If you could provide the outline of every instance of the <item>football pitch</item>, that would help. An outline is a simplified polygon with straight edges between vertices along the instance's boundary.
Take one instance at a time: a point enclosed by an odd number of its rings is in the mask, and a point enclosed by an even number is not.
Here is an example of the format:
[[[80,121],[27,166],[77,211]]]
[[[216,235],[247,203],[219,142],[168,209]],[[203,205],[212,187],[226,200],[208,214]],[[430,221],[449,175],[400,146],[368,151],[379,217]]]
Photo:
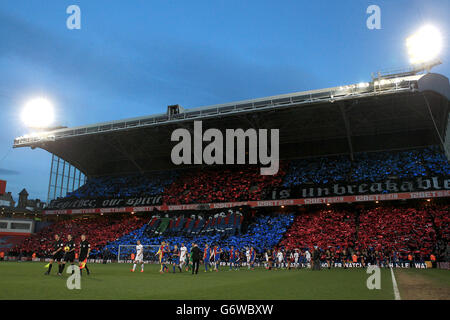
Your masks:
[[[198,276],[187,272],[160,274],[158,265],[145,265],[145,272],[141,274],[139,265],[134,273],[130,272],[131,264],[90,264],[91,275],[87,276],[83,271],[80,290],[69,290],[65,284],[69,276],[64,269],[64,276],[57,276],[57,264],[53,266],[52,274],[48,276],[44,275],[46,263],[30,262],[0,262],[0,299],[27,299],[100,300],[104,299],[123,300],[131,299],[136,300],[208,300],[212,299],[227,300],[246,300],[255,299],[270,300],[351,299],[374,300],[383,299],[390,300],[395,299],[390,269],[381,268],[381,289],[368,290],[366,283],[369,276],[364,269],[337,269],[314,271],[304,269],[298,270],[274,270],[270,271],[260,268],[253,270],[242,268],[238,271],[231,271],[225,266],[218,272],[204,272],[204,266],[200,266]],[[427,269],[429,270],[394,270],[401,295],[409,296],[404,290],[412,290],[418,286],[417,281],[421,281],[420,285],[429,289],[432,295],[422,297],[428,299],[449,299],[450,281],[450,272],[446,270]],[[436,297],[433,290],[440,292]]]

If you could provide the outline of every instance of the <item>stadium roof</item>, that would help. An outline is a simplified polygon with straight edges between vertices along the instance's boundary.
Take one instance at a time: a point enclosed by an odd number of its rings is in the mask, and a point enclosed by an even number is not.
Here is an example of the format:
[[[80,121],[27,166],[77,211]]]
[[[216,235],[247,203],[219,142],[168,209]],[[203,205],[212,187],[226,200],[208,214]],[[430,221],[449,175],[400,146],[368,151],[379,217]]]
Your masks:
[[[410,75],[377,79],[370,82],[318,90],[307,91],[190,109],[180,109],[180,113],[171,115],[167,113],[37,133],[16,138],[13,147],[42,148],[67,161],[89,176],[137,172],[144,172],[174,168],[170,158],[171,150],[175,143],[170,141],[172,131],[181,127],[192,130],[194,120],[203,120],[203,130],[210,128],[224,129],[231,128],[280,129],[280,159],[286,159],[335,154],[352,154],[356,152],[375,151],[410,148],[439,143],[445,136],[448,122],[450,87],[448,78],[438,74],[429,73],[422,75]]]

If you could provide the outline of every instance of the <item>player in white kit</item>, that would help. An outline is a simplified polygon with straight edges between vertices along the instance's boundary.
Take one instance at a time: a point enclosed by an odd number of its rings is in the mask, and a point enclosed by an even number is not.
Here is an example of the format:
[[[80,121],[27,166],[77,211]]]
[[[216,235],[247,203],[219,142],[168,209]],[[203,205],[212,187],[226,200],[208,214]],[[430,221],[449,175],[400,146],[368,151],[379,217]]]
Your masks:
[[[180,268],[183,269],[183,266],[188,264],[187,263],[186,259],[187,257],[187,249],[184,244],[185,243],[182,243],[180,249]]]
[[[141,263],[141,272],[144,272],[144,267],[143,252],[144,248],[140,241],[141,240],[137,240],[136,250],[136,254],[133,266],[133,268],[131,271],[131,272],[135,272],[136,266],[139,263]]]
[[[294,265],[297,269],[299,266],[299,249],[295,249],[294,256]]]
[[[307,249],[305,252],[305,256],[308,267],[309,269],[311,265],[310,266],[311,258],[311,254]]]
[[[278,268],[282,268],[283,266],[284,258],[283,253],[280,249],[277,254],[278,266]]]
[[[245,255],[246,255],[246,257],[248,269],[250,269],[250,260],[251,258],[250,249],[247,247]]]

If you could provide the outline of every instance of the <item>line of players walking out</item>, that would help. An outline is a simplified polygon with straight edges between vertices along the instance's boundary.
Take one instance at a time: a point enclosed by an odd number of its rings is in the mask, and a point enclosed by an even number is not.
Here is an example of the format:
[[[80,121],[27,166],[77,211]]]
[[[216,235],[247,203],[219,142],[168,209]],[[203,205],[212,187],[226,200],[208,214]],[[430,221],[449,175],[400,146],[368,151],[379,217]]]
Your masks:
[[[198,273],[200,263],[203,262],[204,268],[204,272],[218,272],[222,261],[227,263],[224,267],[230,271],[235,270],[239,270],[245,261],[248,269],[254,270],[257,256],[257,253],[253,247],[247,247],[242,252],[233,246],[225,251],[215,245],[211,247],[207,244],[201,250],[196,243],[192,243],[190,252],[183,242],[180,247],[174,245],[171,251],[169,243],[163,241],[159,247],[155,255],[160,265],[160,274],[171,272],[173,273],[186,271],[194,274]],[[273,268],[287,268],[287,269],[311,266],[313,255],[307,250],[303,252],[297,249],[291,251],[279,250],[266,250],[264,254],[260,255],[260,260],[264,260],[263,264],[266,269],[270,270]],[[141,264],[141,272],[144,272],[144,247],[138,239],[136,247],[136,253],[131,271],[135,272],[137,264]]]
[[[202,260],[205,268],[204,272],[218,271],[223,251],[217,245],[210,247],[206,244],[204,249],[201,251],[196,243],[192,243],[190,252],[182,242],[179,248],[176,244],[171,251],[169,243],[163,241],[160,246],[156,254],[160,265],[160,273],[169,272],[169,266],[172,266],[172,272],[176,273],[177,268],[180,273],[184,270],[187,272],[190,271],[194,274],[198,273],[200,261]],[[137,264],[141,264],[141,272],[144,272],[144,247],[138,239],[136,247],[136,255],[133,262],[133,267],[130,272],[135,272]],[[230,271],[234,265],[234,268],[240,266],[240,253],[231,246],[230,255]],[[253,268],[256,255],[254,249],[250,248],[247,253],[249,257],[248,262],[249,267]]]

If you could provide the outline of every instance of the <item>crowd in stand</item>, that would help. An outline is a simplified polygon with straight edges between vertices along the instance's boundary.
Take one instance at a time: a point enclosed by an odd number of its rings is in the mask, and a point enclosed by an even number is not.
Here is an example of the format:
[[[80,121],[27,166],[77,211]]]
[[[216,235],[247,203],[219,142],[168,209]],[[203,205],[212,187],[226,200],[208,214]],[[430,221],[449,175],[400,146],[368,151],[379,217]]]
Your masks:
[[[450,252],[449,248],[450,244],[450,214],[448,206],[446,207],[430,207],[429,210],[432,219],[432,223],[434,228],[436,232],[436,238],[437,240],[434,248],[434,252],[436,252],[437,256],[442,258],[446,256],[450,256]],[[446,260],[450,261],[450,257]]]
[[[260,174],[260,168],[256,166],[232,166],[198,169],[187,171],[165,190],[164,202],[168,204],[207,203],[214,202],[227,202],[253,200],[257,200],[261,199],[261,193],[265,190],[280,185],[285,172],[285,166],[281,165],[277,174],[273,176]]]
[[[308,248],[312,248],[316,245],[321,248],[334,247],[344,247],[353,246],[356,234],[356,226],[355,215],[349,212],[344,211],[326,210],[321,210],[317,212],[300,214],[296,218],[294,223],[291,228],[287,231],[286,236],[281,245],[289,249],[293,249],[297,247]]]
[[[135,245],[137,240],[140,240],[143,245],[149,245],[156,246],[160,245],[162,241],[169,242],[172,248],[174,244],[179,247],[183,242],[189,249],[193,241],[202,248],[207,244],[211,246],[218,245],[223,250],[225,255],[232,246],[237,249],[243,252],[245,247],[253,247],[257,252],[261,252],[267,248],[274,247],[280,240],[287,229],[294,219],[293,215],[285,215],[263,216],[258,216],[252,220],[246,233],[241,233],[239,229],[232,229],[232,232],[227,232],[227,225],[232,226],[226,223],[221,229],[220,227],[211,231],[205,223],[202,227],[193,232],[186,230],[181,230],[176,233],[171,233],[166,230],[162,234],[152,227],[152,223],[162,219],[156,216],[151,219],[149,223],[141,228],[122,237],[115,241],[108,244],[105,248],[114,255],[118,256],[119,245]],[[124,259],[129,258],[130,254],[134,252],[134,247],[121,247],[120,259]],[[231,209],[229,213],[224,213],[224,218],[235,215],[241,225],[243,217],[239,212],[232,212]],[[154,247],[147,251],[149,260],[155,259],[154,254],[158,248]],[[196,217],[194,221],[203,220]]]
[[[297,214],[259,214],[246,216],[248,228],[242,229],[244,218],[241,212],[229,210],[211,215],[201,213],[187,217],[181,216],[155,215],[149,219],[140,218],[133,216],[111,217],[101,216],[97,218],[66,220],[54,223],[28,238],[12,250],[29,256],[33,253],[39,257],[49,257],[53,248],[53,238],[56,233],[66,240],[68,234],[72,235],[77,243],[82,233],[86,234],[92,247],[91,258],[104,257],[107,253],[111,259],[118,259],[119,245],[129,245],[121,248],[120,259],[129,259],[138,239],[144,245],[155,246],[146,250],[146,260],[155,260],[157,247],[163,241],[169,242],[171,247],[184,243],[189,249],[193,241],[202,248],[207,244],[211,246],[218,245],[223,252],[223,258],[226,262],[227,254],[232,246],[242,254],[247,248],[253,247],[259,256],[268,250],[282,250],[285,259],[297,249],[301,254],[300,263],[304,259],[307,251],[311,253],[316,250],[320,253],[320,261],[350,261],[370,263],[403,262],[415,262],[433,259],[440,261],[448,260],[449,251],[450,219],[447,205],[432,206],[428,205],[419,208],[407,207],[390,207],[333,209],[329,207],[316,211],[304,212]]]
[[[349,157],[345,156],[337,156],[335,157],[323,157],[311,159],[303,159],[291,161],[289,165],[289,169],[284,177],[283,184],[286,187],[311,183],[322,184],[344,181],[348,181],[351,164]]]
[[[65,220],[54,223],[46,227],[39,232],[25,239],[22,243],[10,251],[19,252],[25,256],[30,256],[34,253],[39,257],[47,257],[52,255],[55,234],[59,235],[63,241],[66,241],[67,235],[71,235],[76,243],[78,243],[82,234],[86,235],[94,252],[99,249],[105,246],[108,242],[113,241],[122,236],[142,226],[146,221],[134,216],[128,217],[114,218],[103,216],[97,218]]]
[[[413,150],[411,151],[390,152],[368,153],[357,153],[352,164],[352,168],[350,178],[351,181],[369,181],[374,182],[386,180],[388,178],[394,176],[398,178],[411,178],[417,176],[427,176],[427,171],[424,165],[425,161],[421,156],[421,150]]]
[[[103,217],[88,220],[80,219],[57,222],[27,239],[14,250],[41,255],[48,255],[51,250],[53,236],[56,232],[63,238],[70,233],[76,238],[86,232],[93,248],[92,254],[97,255],[106,250],[117,256],[119,245],[133,245],[138,238],[145,245],[158,245],[163,240],[179,245],[183,242],[187,247],[194,241],[201,246],[217,244],[226,250],[232,245],[241,250],[251,245],[260,253],[271,248],[310,250],[316,246],[323,256],[341,255],[345,252],[357,253],[361,256],[391,259],[392,257],[421,259],[433,255],[441,259],[447,254],[450,237],[448,206],[433,207],[429,205],[421,208],[383,207],[357,210],[353,209],[336,210],[329,207],[321,210],[294,215],[259,216],[246,222],[240,212],[231,210],[213,214],[196,213],[185,216],[156,216],[145,220],[131,216],[119,220]],[[306,184],[324,184],[340,182],[380,181],[390,177],[407,178],[430,175],[450,176],[450,164],[438,147],[433,146],[424,149],[394,152],[366,153],[355,154],[353,162],[346,156],[326,157],[293,161],[281,164],[278,174],[274,176],[261,176],[259,166],[235,166],[198,168],[146,175],[115,176],[91,178],[84,186],[69,194],[68,198],[124,197],[145,196],[163,194],[163,204],[180,204],[260,200],[264,192],[281,185],[290,186]],[[249,223],[249,229],[242,230],[243,223]]]
[[[79,199],[86,198],[114,198],[127,197],[150,196],[161,194],[166,186],[171,184],[175,179],[177,175],[176,171],[166,171],[168,172],[155,173],[148,175],[144,175],[136,174],[120,176],[106,176],[90,178],[87,183],[78,189],[67,194],[66,198],[75,198]]]
[[[450,176],[450,165],[444,153],[436,145],[421,149],[404,151],[361,153],[355,153],[352,162],[349,156],[345,155],[296,160],[288,162],[281,162],[279,172],[275,175],[260,175],[260,166],[242,166],[238,165],[224,166],[212,166],[163,172],[146,175],[137,174],[121,176],[91,177],[86,184],[66,196],[67,199],[136,197],[162,195],[164,204],[181,204],[264,200],[264,195],[271,190],[281,186],[290,187],[300,185],[324,185],[332,183],[375,182],[380,182],[392,177],[401,178],[411,178],[423,176]]]
[[[440,150],[437,146],[432,146],[427,148],[416,150],[392,152],[362,153],[356,153],[352,162],[348,156],[325,157],[310,159],[295,160],[290,163],[289,168],[284,178],[283,185],[287,187],[311,183],[320,184],[343,182],[376,182],[385,180],[390,177],[405,178],[412,178],[420,176],[433,175],[450,175],[450,165],[444,154]]]
[[[222,212],[207,216],[202,214],[192,215],[188,217],[181,216],[177,216],[169,218],[168,214],[161,218],[159,215],[153,216],[147,225],[144,234],[150,237],[155,235],[174,236],[181,235],[188,236],[220,233],[225,236],[227,236],[239,233],[243,219],[242,213],[238,211],[228,210],[228,212]]]
[[[414,252],[419,251],[423,255],[430,255],[433,248],[436,238],[435,230],[432,225],[431,220],[431,216],[427,209],[403,208],[388,207],[388,208],[381,207],[374,209],[368,210],[361,214],[359,218],[358,243],[362,248],[371,247],[378,251],[382,250],[383,248],[391,250],[399,250],[403,252]]]
[[[450,163],[447,159],[445,154],[439,150],[438,146],[433,146],[426,148],[421,151],[421,155],[424,161],[424,165],[428,171],[434,174],[441,175],[445,176],[450,174]]]
[[[294,222],[278,246],[290,250],[297,248],[312,250],[316,245],[324,257],[328,250],[332,256],[346,251],[350,256],[354,253],[360,256],[370,256],[374,254],[378,259],[391,259],[395,256],[400,260],[407,260],[411,257],[416,261],[428,259],[432,256],[440,260],[445,260],[449,234],[450,230],[448,205],[435,207],[429,206],[421,208],[385,207],[347,211],[335,210],[321,210],[317,212],[300,214],[296,218]]]

